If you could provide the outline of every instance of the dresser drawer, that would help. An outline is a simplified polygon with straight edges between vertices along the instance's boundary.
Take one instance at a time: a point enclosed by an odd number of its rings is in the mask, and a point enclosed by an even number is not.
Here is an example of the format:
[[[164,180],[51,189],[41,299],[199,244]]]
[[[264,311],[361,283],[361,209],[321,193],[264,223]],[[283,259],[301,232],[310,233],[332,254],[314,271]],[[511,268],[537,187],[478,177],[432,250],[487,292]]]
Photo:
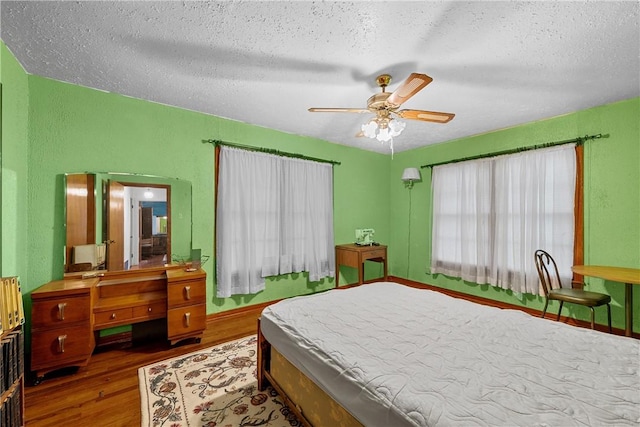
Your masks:
[[[193,305],[205,303],[206,299],[206,285],[204,280],[199,281],[192,281],[169,284],[168,289],[168,304],[169,308],[185,305]]]
[[[133,308],[121,308],[112,310],[96,312],[95,315],[95,324],[94,329],[101,329],[107,326],[125,323],[129,321],[133,318]]]
[[[168,337],[170,338],[177,336],[186,335],[204,330],[206,326],[206,304],[200,304],[198,305],[190,306],[173,309],[168,310]]]
[[[46,328],[63,326],[77,322],[89,321],[91,312],[89,295],[83,296],[48,299],[43,299],[32,302],[32,329],[47,327]]]
[[[375,249],[377,250],[373,250],[367,251],[362,253],[362,257],[363,261],[369,259],[381,258],[385,258],[386,256],[386,249]]]
[[[133,318],[139,321],[142,318],[152,319],[166,317],[166,307],[167,305],[165,301],[160,302],[156,302],[141,306],[137,306],[133,308]]]
[[[31,340],[32,370],[38,370],[52,366],[56,366],[69,360],[73,360],[90,356],[92,349],[92,332],[89,324],[86,325],[40,331],[33,331]]]

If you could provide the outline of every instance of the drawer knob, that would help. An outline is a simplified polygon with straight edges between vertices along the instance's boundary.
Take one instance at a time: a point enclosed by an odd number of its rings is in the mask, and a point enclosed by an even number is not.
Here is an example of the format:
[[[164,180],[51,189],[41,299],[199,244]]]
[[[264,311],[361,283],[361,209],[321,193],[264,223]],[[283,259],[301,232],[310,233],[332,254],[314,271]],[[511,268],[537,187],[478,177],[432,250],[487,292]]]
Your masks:
[[[184,287],[185,293],[185,298],[186,300],[190,300],[191,299],[190,294],[190,286],[186,286]]]
[[[116,319],[116,313],[112,313],[110,317],[112,320],[115,319]]]
[[[152,308],[150,307],[148,307],[148,313],[151,313],[152,312]]]
[[[190,327],[190,312],[188,312],[184,314],[185,320],[185,324],[187,328]]]
[[[66,333],[65,335],[62,335],[58,336],[58,352],[60,353],[64,353],[65,351],[65,342],[67,337]]]
[[[65,310],[67,303],[59,303],[58,305],[57,303],[58,313],[58,319],[62,321],[65,320]]]

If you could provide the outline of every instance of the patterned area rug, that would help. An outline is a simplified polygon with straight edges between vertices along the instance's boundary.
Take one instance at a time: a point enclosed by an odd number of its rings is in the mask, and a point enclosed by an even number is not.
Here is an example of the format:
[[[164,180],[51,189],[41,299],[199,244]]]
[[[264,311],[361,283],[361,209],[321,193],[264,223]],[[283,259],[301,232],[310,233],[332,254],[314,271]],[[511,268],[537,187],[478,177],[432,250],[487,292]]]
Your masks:
[[[275,390],[269,387],[262,393],[257,388],[257,363],[256,356],[257,340],[255,335],[170,359],[140,368],[138,372],[141,400],[142,427],[163,426],[171,427],[204,426],[208,427],[219,426],[228,427],[245,426],[296,427],[302,425],[284,403]]]

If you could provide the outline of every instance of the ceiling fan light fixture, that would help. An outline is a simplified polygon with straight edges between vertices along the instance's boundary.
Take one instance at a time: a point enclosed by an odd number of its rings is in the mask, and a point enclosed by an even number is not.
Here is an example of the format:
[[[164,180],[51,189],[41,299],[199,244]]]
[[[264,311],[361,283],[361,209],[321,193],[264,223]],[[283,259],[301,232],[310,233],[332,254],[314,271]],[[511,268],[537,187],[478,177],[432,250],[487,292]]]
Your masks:
[[[393,137],[399,136],[406,126],[405,122],[398,120],[383,118],[385,119],[381,119],[374,119],[361,126],[362,134],[367,137],[372,139],[376,139],[381,142],[387,142],[392,141]]]
[[[391,140],[392,136],[390,131],[388,127],[384,128],[380,128],[378,133],[376,137],[376,139],[382,142],[387,142]]]
[[[389,126],[391,132],[391,136],[396,136],[400,135],[405,128],[406,126],[406,122],[395,119],[390,121]]]
[[[363,135],[369,138],[376,138],[376,132],[378,128],[378,124],[374,121],[376,120],[371,120],[371,121],[367,123],[362,125],[361,128]]]

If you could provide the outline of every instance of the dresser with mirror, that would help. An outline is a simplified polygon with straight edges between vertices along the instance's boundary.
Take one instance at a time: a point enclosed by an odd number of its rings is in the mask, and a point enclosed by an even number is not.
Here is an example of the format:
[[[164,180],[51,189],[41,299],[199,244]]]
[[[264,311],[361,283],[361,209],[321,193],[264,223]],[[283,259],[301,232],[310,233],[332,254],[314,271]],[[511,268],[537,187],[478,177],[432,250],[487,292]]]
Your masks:
[[[80,271],[117,271],[155,267],[171,263],[173,254],[183,259],[191,253],[191,183],[183,180],[156,176],[135,174],[96,172],[65,174],[65,227],[66,231],[64,273],[76,273]]]
[[[88,363],[102,331],[127,325],[156,330],[152,336],[161,336],[172,345],[185,339],[200,339],[206,326],[206,273],[200,268],[193,269],[183,261],[191,255],[191,184],[183,180],[147,175],[97,172],[65,174],[65,239],[64,278],[46,283],[32,292],[31,366],[39,382],[47,372],[70,366],[82,366]]]

